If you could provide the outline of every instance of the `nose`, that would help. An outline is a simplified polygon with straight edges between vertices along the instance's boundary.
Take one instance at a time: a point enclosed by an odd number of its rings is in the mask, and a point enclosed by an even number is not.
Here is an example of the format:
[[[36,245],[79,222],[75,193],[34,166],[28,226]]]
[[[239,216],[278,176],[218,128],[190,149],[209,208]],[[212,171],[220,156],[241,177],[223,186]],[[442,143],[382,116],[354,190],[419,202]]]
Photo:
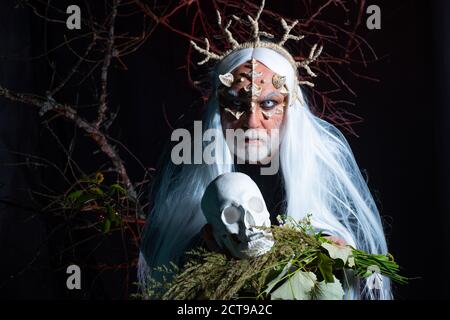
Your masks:
[[[256,224],[256,223],[252,215],[247,212],[246,212],[244,216],[244,223],[246,228],[249,229],[255,226]]]
[[[246,129],[252,129],[261,128],[262,126],[261,122],[262,118],[262,115],[260,111],[256,107],[254,111],[249,110],[248,113],[247,111],[243,120],[243,128]]]

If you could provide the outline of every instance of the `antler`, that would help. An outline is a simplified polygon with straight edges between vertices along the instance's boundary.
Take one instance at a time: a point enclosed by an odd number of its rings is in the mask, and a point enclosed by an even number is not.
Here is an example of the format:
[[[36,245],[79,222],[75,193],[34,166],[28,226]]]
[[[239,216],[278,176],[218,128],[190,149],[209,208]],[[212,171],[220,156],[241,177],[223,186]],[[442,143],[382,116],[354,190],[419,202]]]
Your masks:
[[[317,74],[316,74],[310,69],[309,64],[315,61],[321,53],[324,46],[320,46],[318,50],[317,48],[317,44],[315,44],[311,49],[310,53],[308,58],[302,61],[296,63],[297,66],[302,68],[305,69],[308,74],[313,77],[317,77]]]
[[[224,29],[224,34],[225,32],[228,41],[232,46],[233,49],[235,49],[239,47],[239,45],[238,41],[235,40],[230,30],[229,29],[230,26],[232,21],[230,20],[227,24],[227,25]]]
[[[313,83],[309,81],[298,81],[298,84],[301,85],[306,85],[310,87],[314,87],[315,86],[314,83]]]
[[[229,44],[231,44],[232,48],[235,49],[239,47],[239,44],[237,40],[235,39],[234,38],[229,28],[232,22],[231,19],[227,24],[223,31]],[[222,27],[222,19],[219,11],[218,10],[216,11],[218,19],[218,24],[221,29]]]
[[[295,36],[290,33],[298,23],[298,19],[289,24],[282,17],[281,24],[285,32],[278,43],[273,42],[263,43],[261,42],[260,37],[274,38],[273,34],[259,30],[259,20],[264,9],[265,4],[265,0],[262,0],[259,8],[254,18],[247,14],[248,22],[234,15],[231,17],[236,21],[248,25],[249,24],[253,31],[253,46],[258,47],[258,46],[274,48],[286,56],[295,67],[305,69],[308,75],[312,77],[318,77],[311,69],[309,65],[313,62],[317,60],[322,51],[323,47],[316,44],[312,47],[308,58],[301,61],[295,62],[293,58],[283,47],[286,41],[292,39],[297,41],[303,39],[304,35]],[[218,60],[222,59],[233,50],[247,47],[248,42],[241,44],[234,38],[232,33],[229,29],[233,20],[228,21],[225,27],[222,24],[222,17],[219,11],[217,9],[217,21],[220,28],[222,29],[226,39],[232,48],[221,55],[215,53],[210,50],[210,45],[209,40],[205,37],[205,48],[200,47],[193,41],[189,41],[199,53],[206,55],[205,59],[197,63],[201,65],[207,62],[211,59]],[[307,85],[313,87],[313,83],[309,81],[299,81],[299,85]]]
[[[191,40],[190,42],[193,46],[198,52],[203,54],[206,56],[205,59],[199,62],[198,61],[198,65],[201,65],[207,62],[211,59],[217,60],[221,60],[223,57],[214,53],[210,51],[210,47],[209,40],[206,38],[205,37],[206,48],[204,49],[198,46],[195,42]]]
[[[253,37],[256,43],[257,41],[257,44],[260,40],[260,35],[264,35],[269,37],[273,37],[274,36],[266,32],[262,32],[262,34],[259,30],[259,25],[258,21],[264,8],[265,4],[265,0],[262,0],[261,5],[254,19],[249,14],[247,17],[252,26],[253,30]]]
[[[290,39],[296,40],[297,41],[303,39],[304,37],[303,35],[297,36],[291,35],[290,33],[293,28],[297,25],[298,21],[299,20],[295,20],[291,25],[288,25],[284,19],[282,17],[281,22],[282,26],[285,31],[285,33],[282,38],[278,43],[278,45],[283,46],[286,41]]]

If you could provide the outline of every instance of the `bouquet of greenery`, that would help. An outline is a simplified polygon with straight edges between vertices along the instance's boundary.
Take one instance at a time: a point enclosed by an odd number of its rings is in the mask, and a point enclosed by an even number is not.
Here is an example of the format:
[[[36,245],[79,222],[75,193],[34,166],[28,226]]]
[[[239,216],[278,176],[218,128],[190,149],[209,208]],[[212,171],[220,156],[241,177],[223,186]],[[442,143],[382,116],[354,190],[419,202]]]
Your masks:
[[[299,222],[290,221],[279,226],[269,227],[275,243],[269,252],[257,257],[248,259],[235,259],[222,253],[210,252],[204,249],[196,249],[188,253],[189,260],[181,269],[173,265],[169,268],[159,268],[165,275],[162,282],[153,281],[147,295],[163,299],[210,299],[215,300],[244,299],[322,300],[341,299],[345,296],[342,281],[349,281],[349,277],[360,277],[365,278],[383,275],[400,284],[406,283],[408,279],[398,274],[399,268],[392,255],[369,254],[349,246],[339,245],[323,237],[321,233],[314,233],[309,217]]]

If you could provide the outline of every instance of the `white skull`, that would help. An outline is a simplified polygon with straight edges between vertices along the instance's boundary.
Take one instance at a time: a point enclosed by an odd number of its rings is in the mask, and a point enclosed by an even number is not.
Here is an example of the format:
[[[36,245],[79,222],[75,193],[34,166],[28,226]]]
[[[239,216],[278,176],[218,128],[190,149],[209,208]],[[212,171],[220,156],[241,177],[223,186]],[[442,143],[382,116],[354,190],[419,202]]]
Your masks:
[[[235,258],[246,258],[255,257],[263,254],[270,250],[273,245],[273,238],[270,232],[262,230],[256,227],[270,227],[271,225],[269,213],[262,195],[256,183],[248,176],[242,173],[234,172],[223,174],[219,176],[209,184],[204,193],[201,203],[202,210],[207,220],[212,226],[214,238],[221,248],[226,248]]]

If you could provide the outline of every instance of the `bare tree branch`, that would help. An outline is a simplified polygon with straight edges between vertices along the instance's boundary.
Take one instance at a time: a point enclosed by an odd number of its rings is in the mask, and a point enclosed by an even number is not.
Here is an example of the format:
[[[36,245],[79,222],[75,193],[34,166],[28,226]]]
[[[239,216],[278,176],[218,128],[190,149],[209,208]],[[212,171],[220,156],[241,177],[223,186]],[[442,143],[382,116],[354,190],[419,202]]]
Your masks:
[[[115,33],[114,35],[115,19],[116,19],[118,6],[120,5],[121,0],[113,0],[112,10],[110,19],[109,24],[109,29],[107,42],[107,46],[104,57],[101,73],[101,92],[98,113],[98,117],[94,127],[99,128],[102,123],[105,119],[105,115],[107,108],[107,92],[108,76],[108,72],[112,59],[116,54],[114,50],[114,45]]]
[[[0,95],[12,101],[18,102],[37,107],[42,115],[48,111],[52,111],[75,123],[78,127],[86,132],[99,147],[102,152],[109,157],[122,182],[126,187],[131,197],[135,199],[136,197],[136,193],[127,173],[125,166],[115,147],[111,145],[105,135],[96,125],[89,122],[78,115],[76,109],[71,106],[58,103],[53,99],[48,99],[29,94],[17,93],[0,86]]]

